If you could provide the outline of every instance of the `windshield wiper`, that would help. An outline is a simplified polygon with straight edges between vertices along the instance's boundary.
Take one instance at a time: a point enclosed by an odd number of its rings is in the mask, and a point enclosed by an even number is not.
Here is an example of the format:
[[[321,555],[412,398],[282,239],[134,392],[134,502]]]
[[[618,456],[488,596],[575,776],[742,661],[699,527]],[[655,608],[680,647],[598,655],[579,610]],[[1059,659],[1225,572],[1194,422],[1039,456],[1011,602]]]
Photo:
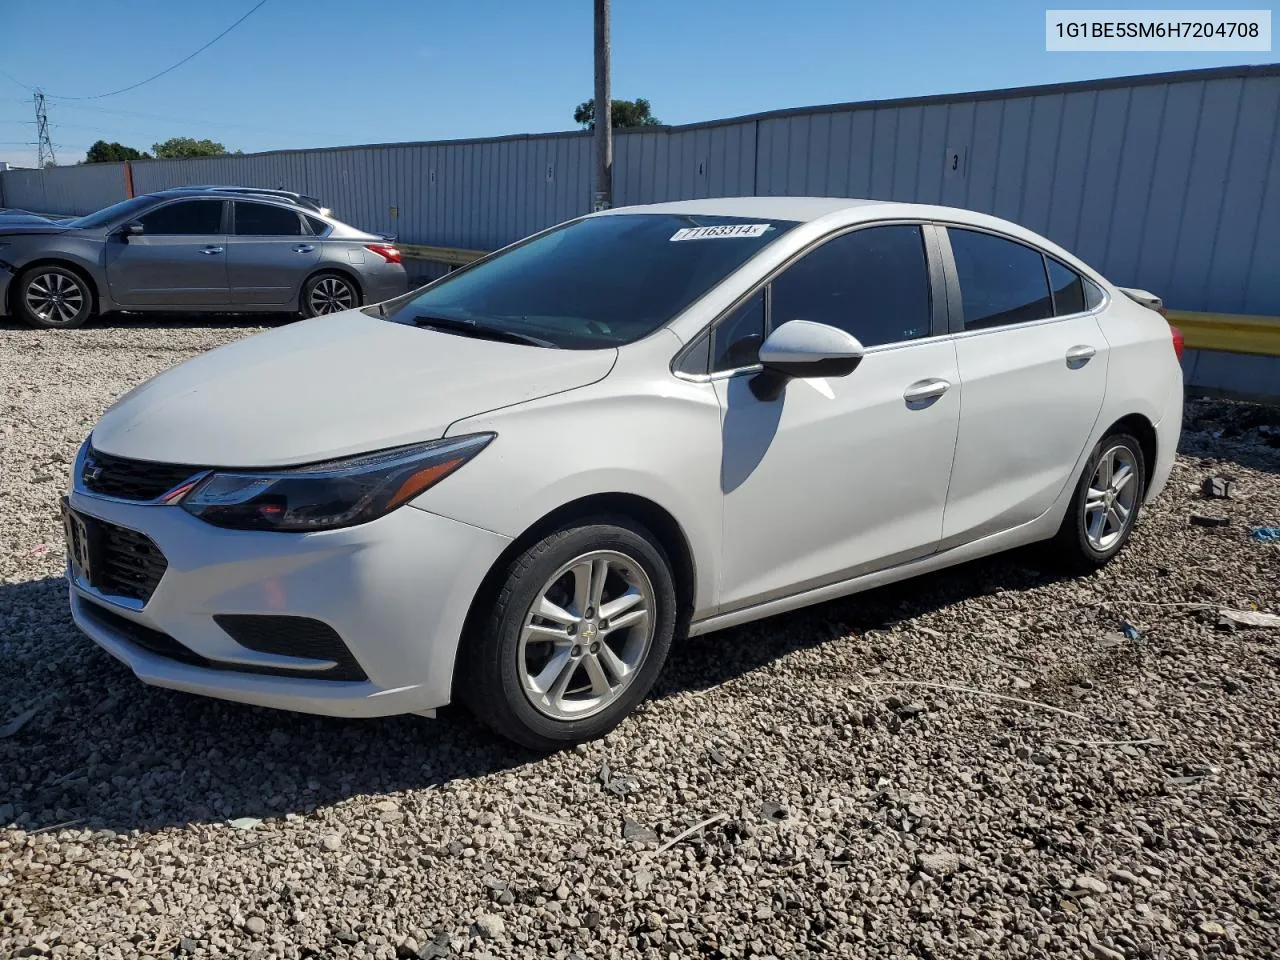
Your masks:
[[[548,348],[556,348],[555,343],[526,334],[501,328],[481,324],[476,321],[463,319],[437,317],[426,315],[421,315],[413,318],[414,325],[474,337]]]

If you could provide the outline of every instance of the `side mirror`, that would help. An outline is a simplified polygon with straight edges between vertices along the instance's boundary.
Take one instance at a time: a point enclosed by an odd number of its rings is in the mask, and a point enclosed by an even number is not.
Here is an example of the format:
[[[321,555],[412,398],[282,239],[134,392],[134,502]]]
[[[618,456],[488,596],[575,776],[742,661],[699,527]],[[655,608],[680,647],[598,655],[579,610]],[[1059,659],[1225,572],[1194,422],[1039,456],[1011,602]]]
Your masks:
[[[774,329],[759,348],[759,361],[765,369],[750,382],[753,394],[762,401],[774,400],[779,396],[787,380],[795,378],[842,377],[852,373],[864,357],[864,348],[857,338],[845,331],[829,325],[802,320],[791,320]]]
[[[139,221],[132,221],[124,225],[121,231],[122,238],[127,242],[130,237],[143,235],[145,231],[144,225]]]

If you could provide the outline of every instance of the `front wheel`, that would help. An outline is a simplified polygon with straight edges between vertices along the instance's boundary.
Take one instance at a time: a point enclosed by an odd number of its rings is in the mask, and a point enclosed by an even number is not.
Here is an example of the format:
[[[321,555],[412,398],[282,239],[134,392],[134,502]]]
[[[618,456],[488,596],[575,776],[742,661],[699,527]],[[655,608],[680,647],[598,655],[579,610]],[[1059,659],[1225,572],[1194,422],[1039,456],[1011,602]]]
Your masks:
[[[1109,562],[1122,548],[1130,536],[1137,519],[1146,485],[1146,465],[1141,446],[1135,438],[1126,434],[1112,434],[1103,438],[1094,449],[1084,469],[1063,522],[1051,545],[1052,553],[1062,566],[1074,572],[1088,572]]]
[[[81,326],[93,313],[93,296],[85,280],[70,268],[53,265],[34,267],[22,275],[13,296],[17,314],[22,320],[33,327],[51,329],[68,329]]]
[[[461,651],[459,693],[474,714],[501,735],[536,750],[551,750],[600,737],[620,723],[650,690],[669,652],[675,628],[676,595],[669,563],[660,545],[647,530],[624,518],[608,517],[553,532],[512,560],[489,608],[479,616]]]
[[[361,306],[361,297],[358,289],[350,279],[335,273],[324,273],[311,277],[304,285],[300,300],[300,308],[303,316],[308,318],[335,313]]]

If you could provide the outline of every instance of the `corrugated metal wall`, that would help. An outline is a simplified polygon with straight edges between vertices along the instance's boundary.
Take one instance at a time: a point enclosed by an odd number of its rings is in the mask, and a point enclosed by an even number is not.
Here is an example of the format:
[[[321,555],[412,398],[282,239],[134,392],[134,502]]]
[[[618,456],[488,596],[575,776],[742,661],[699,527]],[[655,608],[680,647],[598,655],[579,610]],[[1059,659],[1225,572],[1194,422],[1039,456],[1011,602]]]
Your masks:
[[[103,163],[51,168],[45,171],[20,169],[0,173],[0,206],[50,213],[87,214],[126,197],[124,165],[120,163]]]
[[[144,161],[133,163],[135,190],[141,193],[190,184],[231,184],[296,190],[322,199],[342,219],[369,230],[393,233],[405,241],[464,248],[490,249],[584,212],[589,206],[590,140],[581,133],[484,141],[343,148],[182,160]]]
[[[947,203],[995,213],[1024,224],[1073,250],[1118,283],[1151,289],[1177,309],[1280,315],[1280,151],[1276,151],[1280,110],[1280,65],[1210,70],[1006,91],[786,111],[698,125],[621,132],[616,140],[615,201],[620,204],[735,194],[824,194]],[[420,244],[489,249],[590,209],[591,143],[587,134],[573,133],[466,141],[310,150],[181,161],[134,162],[134,186],[139,193],[182,184],[229,183],[295,189],[324,199],[343,220]],[[0,174],[5,204],[55,212],[86,212],[124,195],[119,164]]]

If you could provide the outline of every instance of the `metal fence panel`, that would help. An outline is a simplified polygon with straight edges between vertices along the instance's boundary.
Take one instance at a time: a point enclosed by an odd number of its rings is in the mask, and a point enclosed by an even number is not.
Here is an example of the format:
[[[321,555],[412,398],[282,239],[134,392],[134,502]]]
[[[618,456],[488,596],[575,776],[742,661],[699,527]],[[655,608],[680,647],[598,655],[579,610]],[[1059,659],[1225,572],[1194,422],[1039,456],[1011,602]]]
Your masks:
[[[1280,315],[1280,271],[1273,266],[1280,243],[1280,154],[1277,143],[1280,108],[1280,65],[1210,70],[1006,91],[812,108],[685,126],[622,131],[615,139],[614,199],[620,204],[727,195],[835,195],[951,204],[994,213],[1035,229],[1079,254],[1119,284],[1149,288],[1180,309]],[[137,193],[202,182],[290,188],[321,198],[344,221],[418,244],[490,250],[590,208],[593,156],[590,135],[580,132],[481,140],[350,147],[185,160],[142,161],[132,164]],[[122,198],[126,187],[121,164],[0,173],[5,204],[56,213],[84,213]]]
[[[51,168],[45,171],[31,170],[6,171],[2,174],[4,206],[44,213],[86,214],[127,197],[123,163],[103,163]]]

